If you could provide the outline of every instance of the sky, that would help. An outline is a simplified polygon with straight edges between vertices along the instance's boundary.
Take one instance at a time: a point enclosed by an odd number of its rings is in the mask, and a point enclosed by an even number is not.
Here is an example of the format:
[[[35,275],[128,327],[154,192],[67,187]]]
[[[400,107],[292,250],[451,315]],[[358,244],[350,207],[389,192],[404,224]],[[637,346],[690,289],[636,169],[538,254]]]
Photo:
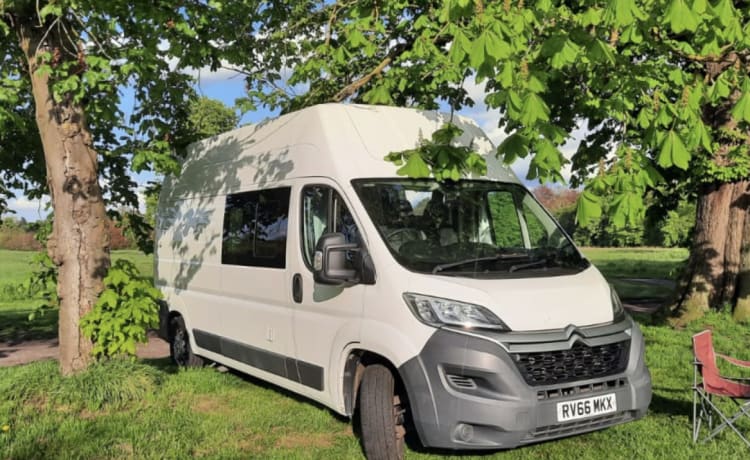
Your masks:
[[[227,69],[221,69],[215,72],[204,70],[193,72],[197,79],[196,89],[200,95],[219,100],[228,106],[233,108],[235,99],[245,95],[244,82],[242,75]],[[500,114],[495,110],[488,110],[484,102],[484,84],[475,84],[472,80],[467,83],[466,87],[471,97],[476,103],[474,107],[464,109],[459,113],[472,119],[482,128],[496,147],[506,137],[502,129],[498,127]],[[39,200],[31,200],[19,193],[17,197],[8,201],[8,207],[16,214],[6,214],[29,221],[41,220],[47,215],[46,206],[49,199]],[[256,123],[276,115],[265,110],[243,114],[239,124]],[[527,174],[529,163],[529,158],[517,160],[510,166],[523,181]],[[578,142],[575,137],[572,141],[562,147],[563,154],[569,159],[575,151]],[[132,174],[137,183],[144,185],[155,177],[150,173]],[[123,96],[122,108],[127,114],[132,108],[132,102],[127,98],[131,97],[126,90]],[[526,187],[533,187],[538,185],[538,181],[525,181]],[[569,167],[565,167],[563,175],[567,180],[570,176]]]

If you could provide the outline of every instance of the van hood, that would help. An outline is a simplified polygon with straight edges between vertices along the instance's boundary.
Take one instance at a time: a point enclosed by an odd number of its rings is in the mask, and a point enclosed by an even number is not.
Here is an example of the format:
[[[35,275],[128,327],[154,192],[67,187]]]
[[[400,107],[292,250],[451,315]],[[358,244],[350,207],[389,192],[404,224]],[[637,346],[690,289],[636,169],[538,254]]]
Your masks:
[[[613,314],[610,287],[597,269],[592,265],[581,272],[573,275],[504,279],[477,279],[464,277],[431,275],[414,273],[409,283],[409,292],[439,297],[481,305],[491,310],[513,331],[532,331],[564,328],[569,325],[582,326],[605,323],[613,321]]]

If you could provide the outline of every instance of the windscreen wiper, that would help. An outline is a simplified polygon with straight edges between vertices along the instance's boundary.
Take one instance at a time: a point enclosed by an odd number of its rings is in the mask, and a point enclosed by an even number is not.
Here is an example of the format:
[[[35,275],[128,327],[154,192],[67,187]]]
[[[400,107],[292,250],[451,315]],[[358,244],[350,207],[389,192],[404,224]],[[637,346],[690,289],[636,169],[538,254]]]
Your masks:
[[[447,269],[471,263],[487,262],[500,260],[528,258],[528,254],[510,253],[499,253],[494,255],[467,259],[458,261],[436,265],[432,270],[432,274],[436,274]]]
[[[547,259],[543,258],[535,261],[523,264],[518,264],[514,265],[509,268],[508,272],[514,272],[522,270],[536,267],[540,265],[543,265],[547,263]]]

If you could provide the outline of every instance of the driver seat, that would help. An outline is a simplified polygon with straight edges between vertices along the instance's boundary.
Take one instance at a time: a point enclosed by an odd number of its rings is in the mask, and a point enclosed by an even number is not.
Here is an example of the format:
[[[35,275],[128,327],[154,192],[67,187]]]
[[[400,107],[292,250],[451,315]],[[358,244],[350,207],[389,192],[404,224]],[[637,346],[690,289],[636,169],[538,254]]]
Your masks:
[[[435,190],[425,209],[425,215],[429,218],[428,221],[432,228],[432,233],[436,235],[440,246],[447,246],[458,242],[458,237],[456,231],[448,225],[449,221],[450,210],[448,206],[443,203],[443,194]]]

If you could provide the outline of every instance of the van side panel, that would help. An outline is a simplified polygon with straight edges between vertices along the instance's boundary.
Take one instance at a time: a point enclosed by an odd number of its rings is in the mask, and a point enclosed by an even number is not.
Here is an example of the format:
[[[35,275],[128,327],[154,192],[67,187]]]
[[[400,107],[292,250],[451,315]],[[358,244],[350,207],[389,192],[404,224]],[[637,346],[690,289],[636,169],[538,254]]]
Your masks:
[[[221,330],[221,321],[216,309],[216,296],[220,294],[220,281],[221,277],[219,260],[221,244],[221,224],[223,205],[223,197],[202,197],[160,203],[159,221],[157,225],[156,246],[157,255],[155,281],[165,294],[166,300],[171,309],[180,308],[187,323],[200,324],[208,330]]]

